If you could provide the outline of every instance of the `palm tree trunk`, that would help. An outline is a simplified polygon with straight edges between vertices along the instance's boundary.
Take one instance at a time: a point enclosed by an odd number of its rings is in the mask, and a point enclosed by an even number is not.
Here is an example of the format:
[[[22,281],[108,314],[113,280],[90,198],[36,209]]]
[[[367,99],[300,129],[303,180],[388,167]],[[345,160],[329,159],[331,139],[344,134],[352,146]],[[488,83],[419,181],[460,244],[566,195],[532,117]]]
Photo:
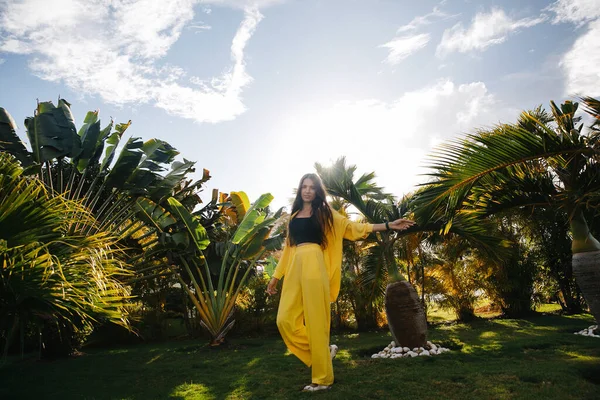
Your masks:
[[[589,307],[591,313],[594,317],[596,322],[600,322],[600,251],[595,251],[572,254],[573,272],[577,283]]]
[[[427,338],[427,324],[425,315],[418,296],[412,285],[406,281],[400,281],[389,284],[386,289],[385,306],[389,327],[396,345],[412,348],[417,347],[422,347],[426,344]]]
[[[591,235],[586,221],[581,211],[577,211],[570,222],[573,236],[573,242],[572,246],[573,254],[572,260],[573,274],[578,285],[589,307],[591,313],[594,317],[596,322],[600,322],[600,243]]]

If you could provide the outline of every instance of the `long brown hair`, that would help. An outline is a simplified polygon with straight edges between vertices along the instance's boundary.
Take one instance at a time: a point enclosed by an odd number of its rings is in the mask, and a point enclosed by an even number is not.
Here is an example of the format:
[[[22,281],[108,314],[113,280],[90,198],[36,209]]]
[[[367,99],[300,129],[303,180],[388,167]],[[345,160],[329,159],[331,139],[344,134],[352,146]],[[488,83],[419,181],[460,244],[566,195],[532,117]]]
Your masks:
[[[312,202],[312,217],[316,217],[316,220],[320,237],[321,247],[327,247],[327,240],[326,235],[329,230],[333,231],[333,217],[331,209],[327,201],[327,193],[322,181],[318,175],[313,173],[308,173],[301,178],[292,207],[292,215],[301,210],[304,203],[301,195],[303,183],[305,179],[311,179],[315,186],[315,197]],[[289,235],[290,244],[295,245],[293,238]]]

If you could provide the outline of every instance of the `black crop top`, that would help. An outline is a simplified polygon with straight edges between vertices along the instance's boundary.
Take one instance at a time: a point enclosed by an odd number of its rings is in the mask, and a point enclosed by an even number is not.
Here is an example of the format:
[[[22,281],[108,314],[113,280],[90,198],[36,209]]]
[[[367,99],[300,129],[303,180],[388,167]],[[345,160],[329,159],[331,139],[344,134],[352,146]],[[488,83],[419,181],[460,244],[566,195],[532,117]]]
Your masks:
[[[315,243],[320,245],[321,241],[319,229],[317,222],[314,217],[308,218],[293,218],[290,223],[289,229],[289,233],[292,237],[293,241],[296,245],[303,243]]]

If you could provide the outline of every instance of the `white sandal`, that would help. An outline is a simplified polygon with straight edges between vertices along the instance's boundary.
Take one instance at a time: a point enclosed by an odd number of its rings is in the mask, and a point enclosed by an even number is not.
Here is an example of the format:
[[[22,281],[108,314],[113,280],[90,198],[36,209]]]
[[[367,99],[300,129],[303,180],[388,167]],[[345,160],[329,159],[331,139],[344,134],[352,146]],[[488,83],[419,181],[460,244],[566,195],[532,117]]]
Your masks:
[[[305,392],[312,392],[325,390],[329,390],[331,389],[331,385],[325,385],[312,384],[305,386],[303,390]]]
[[[334,344],[329,346],[331,359],[332,361],[335,358],[338,351],[338,346]]]

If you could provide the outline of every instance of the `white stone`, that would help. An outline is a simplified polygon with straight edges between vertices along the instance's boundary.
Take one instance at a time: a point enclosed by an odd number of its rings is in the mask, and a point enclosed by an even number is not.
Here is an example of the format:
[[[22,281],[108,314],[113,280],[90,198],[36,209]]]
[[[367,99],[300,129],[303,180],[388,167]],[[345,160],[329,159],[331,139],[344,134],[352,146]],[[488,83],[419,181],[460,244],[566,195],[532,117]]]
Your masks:
[[[374,359],[379,358],[379,354],[374,354],[370,357]]]
[[[597,329],[598,325],[593,325],[589,327],[579,331],[574,334],[585,336],[588,337],[600,337],[600,333]]]
[[[430,352],[428,350],[424,350],[418,355],[421,356],[430,356]]]
[[[410,351],[411,350],[407,347],[403,347],[403,352],[406,353]]]
[[[415,357],[419,355],[417,353],[413,351],[409,351],[407,354],[411,356],[409,357]]]
[[[393,341],[389,344],[393,347],[396,347],[395,341]]]
[[[402,353],[402,348],[398,347],[395,347],[391,349],[392,353]]]
[[[417,352],[418,350],[418,348],[416,347],[412,349],[413,352]]]
[[[437,349],[431,349],[430,351],[429,349],[429,353],[432,355],[436,355],[438,354]]]
[[[437,348],[437,346],[436,345],[432,343],[431,345],[431,349],[434,350],[438,349]]]

